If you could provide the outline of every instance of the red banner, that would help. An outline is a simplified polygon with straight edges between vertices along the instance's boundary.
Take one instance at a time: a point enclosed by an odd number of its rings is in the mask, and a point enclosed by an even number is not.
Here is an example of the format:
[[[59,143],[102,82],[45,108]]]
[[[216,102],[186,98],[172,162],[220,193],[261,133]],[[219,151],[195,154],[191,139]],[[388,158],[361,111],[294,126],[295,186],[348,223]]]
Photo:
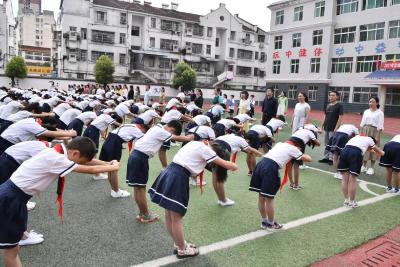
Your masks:
[[[395,70],[400,69],[400,61],[394,61],[396,62],[390,61],[386,61],[388,62],[381,62],[380,69],[387,70]]]

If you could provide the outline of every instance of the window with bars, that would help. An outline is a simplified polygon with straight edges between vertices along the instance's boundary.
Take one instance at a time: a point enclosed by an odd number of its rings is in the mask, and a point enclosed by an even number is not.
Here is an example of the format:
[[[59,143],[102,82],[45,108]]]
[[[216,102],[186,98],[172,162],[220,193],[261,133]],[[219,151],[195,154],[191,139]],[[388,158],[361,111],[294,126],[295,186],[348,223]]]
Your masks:
[[[167,50],[172,51],[174,46],[174,45],[178,45],[178,41],[174,40],[166,39],[160,39],[160,49],[163,50]]]
[[[323,30],[321,29],[319,30],[314,30],[313,33],[313,37],[312,35],[313,41],[313,45],[322,45],[323,35]]]
[[[357,26],[351,26],[353,27],[348,27],[338,28],[334,30],[334,44],[351,43],[353,43],[355,39],[356,27]]]
[[[157,24],[156,26],[156,18],[151,18],[150,23],[150,27],[152,28],[156,28]]]
[[[303,6],[298,6],[300,7],[295,7],[294,10],[294,21],[302,21],[303,19]]]
[[[81,28],[81,36],[82,40],[86,40],[87,38],[87,28]]]
[[[371,98],[378,95],[378,88],[374,87],[354,87],[353,92],[353,103],[360,103],[367,104]]]
[[[150,41],[149,44],[150,48],[155,48],[155,37],[150,37]]]
[[[308,100],[311,101],[315,101],[317,100],[318,90],[318,86],[313,85],[308,87]]]
[[[287,95],[288,99],[295,100],[297,99],[297,85],[289,85],[288,93]]]
[[[385,56],[386,60],[387,61],[400,61],[400,54],[388,54]]]
[[[124,54],[120,53],[119,56],[119,64],[121,65],[125,65],[126,63],[126,54]]]
[[[290,72],[293,73],[299,73],[299,59],[292,59],[291,61],[290,68]]]
[[[400,106],[400,90],[399,90],[396,88],[387,88],[386,94],[386,98],[385,105],[392,106]]]
[[[99,51],[91,51],[91,60],[92,62],[96,62],[99,57],[103,55],[107,55],[110,59],[112,61],[114,61],[114,53],[103,52]]]
[[[363,10],[376,8],[385,7],[387,6],[387,0],[362,0],[362,8]]]
[[[344,57],[340,58],[332,58],[332,62],[331,73],[351,73],[352,71],[353,58],[351,57]]]
[[[339,101],[343,103],[349,103],[350,95],[350,87],[330,87],[329,89],[330,91],[334,91],[338,92],[339,96]]]
[[[237,66],[236,69],[236,75],[245,76],[251,76],[252,74],[252,69],[251,67],[241,66]]]
[[[377,70],[378,61],[380,61],[382,57],[381,55],[375,55],[373,56],[361,56],[357,57],[357,67],[356,71],[357,73],[364,72],[372,72]]]
[[[325,1],[320,1],[322,2],[317,2],[315,3],[314,16],[317,17],[322,17],[324,16],[325,8]]]
[[[122,25],[126,25],[127,23],[127,14],[125,13],[120,13],[120,24]]]
[[[275,49],[282,49],[283,37],[282,35],[278,36],[275,36],[274,39],[274,45]]]
[[[253,58],[253,51],[248,50],[238,49],[237,52],[237,58],[239,59],[252,60]]]
[[[138,26],[132,26],[131,31],[131,35],[134,36],[140,36],[140,27]]]
[[[166,31],[176,32],[181,31],[181,24],[178,22],[166,20],[161,20],[161,30]]]
[[[192,43],[192,53],[195,54],[202,54],[203,52],[203,46],[202,44]]]
[[[279,10],[281,11],[277,11],[276,14],[275,21],[275,25],[279,25],[284,23],[284,10]]]
[[[102,23],[106,24],[107,22],[107,13],[103,11],[96,11],[96,22],[98,23]]]
[[[213,35],[213,28],[211,27],[207,27],[207,37],[212,37]]]
[[[119,44],[125,44],[126,38],[126,34],[124,33],[120,33],[119,40]]]
[[[162,69],[169,69],[171,67],[171,63],[170,59],[160,58],[159,59],[159,68]]]
[[[292,46],[293,48],[298,47],[302,46],[301,45],[301,33],[296,33],[292,34]]]
[[[336,11],[336,15],[339,15],[349,13],[357,12],[358,10],[358,0],[337,0]]]
[[[311,58],[310,62],[311,66],[311,73],[319,73],[320,71],[320,58]]]
[[[400,38],[400,20],[396,20],[394,21],[390,21],[389,24],[389,37],[390,39],[395,38]]]
[[[384,34],[385,22],[381,22],[379,23],[375,23],[363,25],[360,25],[360,41],[379,40],[383,39],[384,38]]]
[[[281,62],[280,60],[274,60],[273,63],[273,74],[280,74]]]
[[[211,45],[207,45],[206,48],[206,53],[207,55],[211,55]]]
[[[196,36],[203,36],[204,34],[204,27],[198,24],[194,24],[193,27],[193,35]]]
[[[92,42],[114,44],[115,41],[114,32],[108,32],[104,31],[92,30]]]

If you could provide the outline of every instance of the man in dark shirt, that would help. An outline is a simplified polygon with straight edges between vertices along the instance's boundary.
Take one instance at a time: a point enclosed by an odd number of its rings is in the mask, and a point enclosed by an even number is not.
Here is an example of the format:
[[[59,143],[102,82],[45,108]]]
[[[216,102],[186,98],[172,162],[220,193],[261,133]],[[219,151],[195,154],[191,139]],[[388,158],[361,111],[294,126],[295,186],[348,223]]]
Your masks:
[[[269,122],[271,118],[276,117],[278,105],[278,102],[276,98],[274,98],[273,94],[273,90],[270,88],[269,87],[266,91],[266,96],[263,102],[262,107],[262,114],[263,112],[262,119],[262,124],[265,125]]]
[[[335,91],[331,91],[329,94],[329,102],[330,102],[326,108],[325,113],[325,118],[323,123],[322,128],[325,132],[325,148],[324,155],[323,159],[319,160],[319,162],[324,163],[332,164],[332,154],[326,147],[329,141],[329,140],[340,126],[342,122],[343,112],[343,107],[338,101],[339,93]]]

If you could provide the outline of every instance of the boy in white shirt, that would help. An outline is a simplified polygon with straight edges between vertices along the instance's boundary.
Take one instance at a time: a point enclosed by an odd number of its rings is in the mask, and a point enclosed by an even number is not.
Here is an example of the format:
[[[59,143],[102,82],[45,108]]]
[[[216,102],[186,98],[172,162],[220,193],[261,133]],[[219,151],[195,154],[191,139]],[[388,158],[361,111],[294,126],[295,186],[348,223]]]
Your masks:
[[[395,135],[389,142],[385,144],[383,150],[386,154],[380,158],[380,162],[379,165],[386,168],[386,177],[387,187],[386,192],[399,194],[400,172],[400,135]],[[393,171],[396,178],[395,179],[394,188],[392,185],[392,181]]]

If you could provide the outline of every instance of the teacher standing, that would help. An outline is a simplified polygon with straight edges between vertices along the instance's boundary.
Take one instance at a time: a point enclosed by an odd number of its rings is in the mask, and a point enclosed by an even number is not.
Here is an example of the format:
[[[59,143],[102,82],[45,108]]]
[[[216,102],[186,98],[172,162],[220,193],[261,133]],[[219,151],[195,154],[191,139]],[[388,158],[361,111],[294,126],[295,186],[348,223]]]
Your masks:
[[[263,112],[262,119],[262,124],[265,125],[269,122],[271,118],[276,117],[277,113],[278,103],[277,99],[273,96],[273,90],[270,88],[269,87],[266,91],[266,96],[264,99],[262,106],[262,114]]]

